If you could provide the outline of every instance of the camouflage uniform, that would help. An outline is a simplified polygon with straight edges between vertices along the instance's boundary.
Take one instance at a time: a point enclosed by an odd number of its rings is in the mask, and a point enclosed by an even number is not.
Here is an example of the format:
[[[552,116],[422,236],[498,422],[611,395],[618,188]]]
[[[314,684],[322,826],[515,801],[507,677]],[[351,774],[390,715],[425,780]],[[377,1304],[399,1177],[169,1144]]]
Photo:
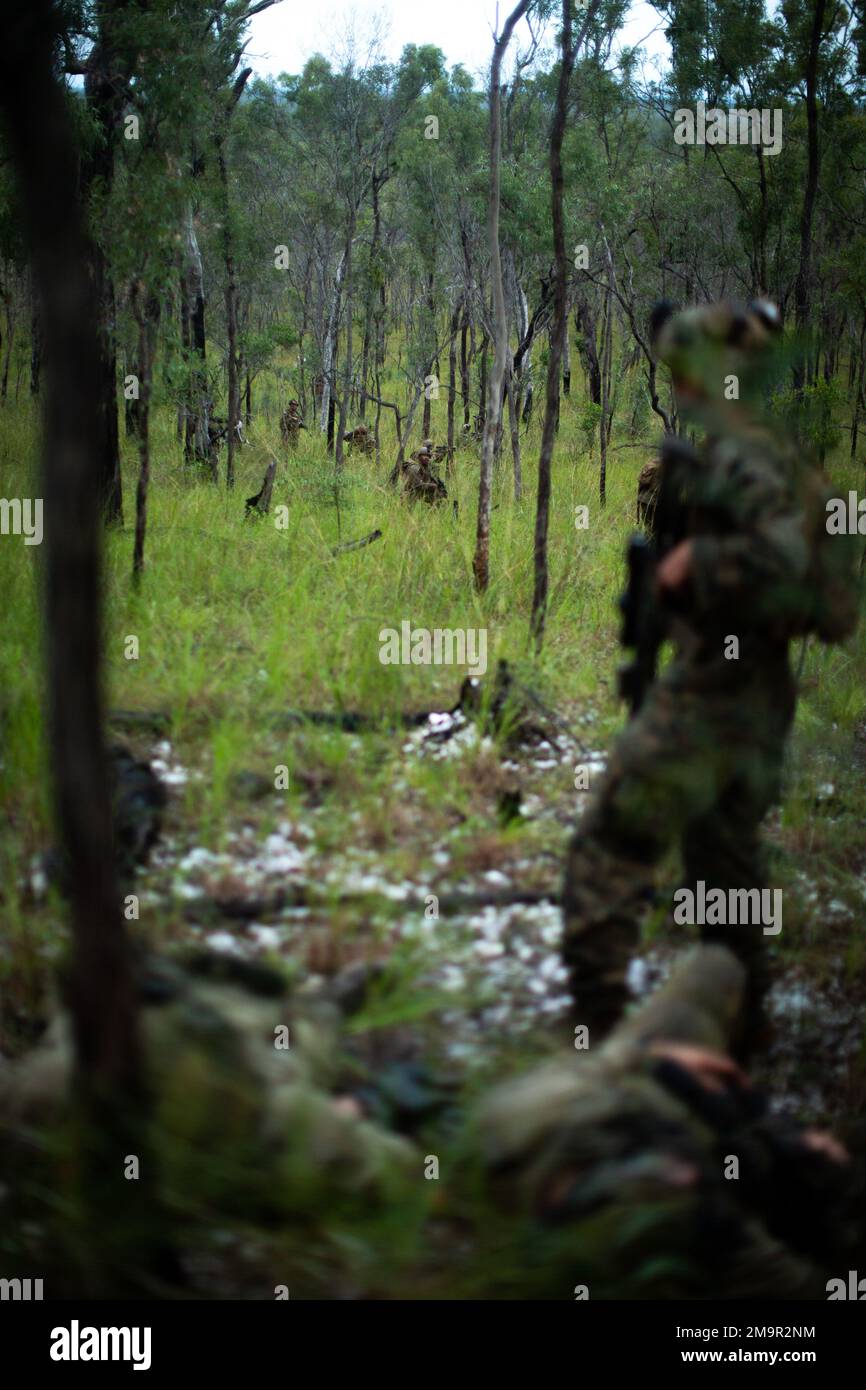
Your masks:
[[[564,954],[580,1019],[605,1032],[627,1003],[626,967],[637,943],[639,913],[651,890],[655,866],[672,843],[681,840],[687,889],[760,889],[766,884],[759,832],[760,822],[778,796],[785,741],[795,711],[795,684],[787,658],[790,636],[809,630],[812,543],[804,507],[803,475],[818,471],[763,420],[759,394],[748,397],[755,353],[766,337],[754,316],[723,304],[678,314],[662,332],[658,354],[697,396],[691,412],[707,434],[697,465],[684,475],[662,481],[667,516],[694,547],[689,585],[670,617],[669,634],[678,652],[612,750],[608,766],[569,849],[564,890]],[[702,927],[703,938],[723,940],[750,966],[754,1020],[767,982],[762,924]],[[738,373],[742,400],[723,401],[723,385],[732,371]],[[727,639],[738,638],[739,659],[726,657]]]
[[[281,417],[280,424],[281,434],[283,441],[288,447],[293,449],[297,446],[300,430],[306,428],[301,418],[299,403],[295,400],[291,400]]]
[[[412,500],[422,500],[431,505],[447,499],[447,489],[441,478],[433,472],[431,455],[425,444],[403,467],[403,484],[405,495]]]
[[[336,1211],[365,1219],[375,1209],[423,1189],[421,1159],[409,1142],[364,1118],[340,1093],[346,1062],[339,1009],[332,1003],[286,996],[283,978],[268,968],[202,953],[184,970],[165,960],[149,956],[139,972],[140,1022],[154,1111],[152,1132],[163,1194],[174,1209],[194,1215],[212,1205],[226,1212],[264,1211],[300,1220]],[[40,1044],[21,1059],[0,1069],[0,1146],[4,1176],[14,1177],[17,1164],[32,1162],[32,1134],[60,1134],[72,1094],[73,1054],[69,1016],[58,1013]],[[56,1171],[46,1178],[48,1189],[61,1188],[74,1176],[61,1148],[54,1156]]]
[[[662,988],[623,1022],[601,1047],[554,1058],[497,1087],[480,1105],[476,1136],[484,1182],[494,1210],[509,1213],[497,1232],[498,1292],[505,1295],[573,1298],[581,1284],[589,1298],[824,1298],[828,1268],[845,1268],[855,1196],[851,1170],[806,1147],[797,1128],[769,1117],[764,1101],[729,1075],[716,1093],[704,1088],[682,1061],[649,1053],[650,1044],[678,1044],[726,1053],[742,1007],[745,980],[743,968],[724,947],[696,947]],[[739,1175],[733,1179],[730,1158],[738,1159]]]
[[[637,500],[637,524],[652,528],[660,481],[661,458],[657,456],[650,460],[641,470],[638,477]]]
[[[359,425],[354,430],[347,432],[342,438],[349,446],[349,452],[357,451],[367,455],[375,454],[375,438],[366,425]]]

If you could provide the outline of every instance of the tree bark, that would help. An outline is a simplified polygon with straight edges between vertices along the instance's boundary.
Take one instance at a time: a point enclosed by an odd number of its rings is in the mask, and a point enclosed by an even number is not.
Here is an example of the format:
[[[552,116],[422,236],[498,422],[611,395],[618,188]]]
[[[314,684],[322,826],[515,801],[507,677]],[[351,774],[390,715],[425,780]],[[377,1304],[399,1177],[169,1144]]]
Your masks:
[[[539,465],[536,519],[534,542],[534,589],[531,622],[531,630],[537,652],[541,650],[545,628],[549,580],[547,555],[551,485],[551,465],[559,406],[559,381],[563,344],[567,328],[567,263],[564,232],[562,147],[567,113],[569,91],[575,56],[572,34],[571,0],[562,0],[561,61],[555,108],[551,127],[550,148],[551,207],[555,264],[553,306],[546,388],[546,400]]]
[[[819,54],[823,34],[826,0],[813,0],[814,9],[806,68],[807,162],[806,184],[800,223],[800,250],[798,271],[795,287],[795,325],[802,339],[807,333],[811,301],[812,226],[818,185],[820,162],[817,95]],[[805,378],[801,356],[794,364],[794,384],[796,392],[801,396]]]
[[[127,54],[122,64],[114,42],[114,25],[125,7],[124,0],[105,0],[99,8],[97,39],[88,58],[84,87],[87,108],[95,128],[88,155],[81,161],[80,180],[82,202],[85,208],[96,191],[107,197],[113,184],[116,135],[125,98],[125,78],[131,55]],[[116,317],[114,288],[104,253],[96,240],[90,237],[88,244],[91,276],[98,306],[100,401],[100,431],[97,456],[102,504],[106,523],[122,525],[123,519],[119,442],[115,326]]]
[[[53,78],[58,10],[46,0],[32,0],[7,18],[0,72],[0,104],[20,189],[42,317],[46,353],[43,401],[42,484],[45,506],[44,611],[50,750],[57,824],[72,930],[72,952],[66,992],[72,1020],[77,1075],[73,1099],[81,1106],[85,1124],[74,1131],[78,1149],[71,1166],[81,1175],[88,1240],[85,1296],[117,1296],[162,1269],[161,1239],[147,1136],[149,1109],[139,1045],[134,977],[114,866],[110,789],[103,731],[101,535],[105,496],[105,344],[100,323],[102,281],[93,281],[93,248],[84,229],[77,177],[77,154],[68,99]],[[123,1175],[124,1154],[139,1155],[142,1175],[132,1204]]]
[[[500,79],[502,63],[515,26],[527,11],[531,0],[521,0],[508,17],[501,35],[495,40],[489,87],[490,122],[489,147],[490,177],[488,211],[488,235],[493,304],[494,358],[488,388],[488,401],[482,445],[476,539],[473,569],[476,589],[483,593],[489,584],[489,540],[493,459],[502,407],[502,385],[507,363],[507,326],[499,238],[499,225],[501,170],[501,90]]]

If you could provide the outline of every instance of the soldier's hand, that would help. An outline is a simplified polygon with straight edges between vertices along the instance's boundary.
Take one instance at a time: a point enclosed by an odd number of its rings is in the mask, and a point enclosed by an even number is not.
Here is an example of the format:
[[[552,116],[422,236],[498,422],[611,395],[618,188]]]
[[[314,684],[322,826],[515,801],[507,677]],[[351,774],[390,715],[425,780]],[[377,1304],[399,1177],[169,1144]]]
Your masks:
[[[729,1083],[735,1082],[745,1089],[751,1086],[748,1078],[733,1059],[725,1055],[696,1045],[658,1040],[649,1046],[648,1051],[650,1055],[671,1061],[690,1073],[707,1091],[719,1093],[723,1091]]]
[[[802,1134],[801,1138],[804,1145],[813,1151],[821,1153],[832,1161],[837,1163],[844,1164],[850,1162],[850,1154],[843,1144],[830,1134],[819,1130],[807,1130]]]
[[[660,562],[656,571],[656,584],[661,591],[677,591],[691,575],[693,555],[691,540],[679,542]]]

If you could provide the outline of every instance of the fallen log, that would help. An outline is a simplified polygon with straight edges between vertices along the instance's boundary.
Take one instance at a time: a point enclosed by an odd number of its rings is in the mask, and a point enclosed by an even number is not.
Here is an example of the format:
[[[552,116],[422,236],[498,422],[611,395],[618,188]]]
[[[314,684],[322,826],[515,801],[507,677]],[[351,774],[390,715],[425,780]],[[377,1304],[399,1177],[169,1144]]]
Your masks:
[[[341,544],[331,549],[331,554],[335,556],[344,553],[357,550],[363,548],[381,538],[383,534],[381,530],[377,528],[364,537],[358,540]]]
[[[185,919],[192,921],[223,919],[241,922],[261,922],[293,908],[303,907],[331,910],[336,902],[339,906],[367,904],[377,894],[352,892],[335,896],[315,883],[290,885],[267,895],[225,898],[208,897],[190,902],[184,908]],[[495,892],[437,893],[439,915],[454,916],[481,911],[488,907],[505,908],[518,905],[531,906],[547,903],[558,905],[561,901],[560,890],[516,889]],[[382,903],[388,905],[392,913],[424,912],[430,893],[426,891],[416,897],[410,896],[402,900],[382,895]]]

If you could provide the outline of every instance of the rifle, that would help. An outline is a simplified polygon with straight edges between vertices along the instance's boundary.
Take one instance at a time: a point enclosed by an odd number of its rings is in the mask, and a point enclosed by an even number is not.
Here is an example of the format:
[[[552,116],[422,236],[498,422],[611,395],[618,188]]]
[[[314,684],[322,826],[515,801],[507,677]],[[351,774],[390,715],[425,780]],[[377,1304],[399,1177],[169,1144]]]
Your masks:
[[[628,704],[632,717],[640,710],[647,691],[655,679],[659,650],[665,638],[667,626],[666,614],[659,604],[655,589],[655,577],[658,561],[686,535],[685,512],[682,499],[688,487],[688,477],[697,460],[696,451],[688,442],[676,436],[667,436],[661,448],[661,470],[659,492],[655,507],[652,539],[643,533],[632,534],[627,547],[627,586],[618,603],[622,616],[620,644],[635,653],[630,661],[618,669],[618,693]]]
[[[635,533],[629,540],[626,557],[628,577],[627,586],[619,600],[622,622],[620,641],[622,646],[635,651],[632,660],[618,669],[618,693],[628,704],[632,717],[639,710],[647,690],[655,678],[658,653],[663,637],[663,625],[657,606],[654,590],[657,556],[651,540],[643,533]]]

